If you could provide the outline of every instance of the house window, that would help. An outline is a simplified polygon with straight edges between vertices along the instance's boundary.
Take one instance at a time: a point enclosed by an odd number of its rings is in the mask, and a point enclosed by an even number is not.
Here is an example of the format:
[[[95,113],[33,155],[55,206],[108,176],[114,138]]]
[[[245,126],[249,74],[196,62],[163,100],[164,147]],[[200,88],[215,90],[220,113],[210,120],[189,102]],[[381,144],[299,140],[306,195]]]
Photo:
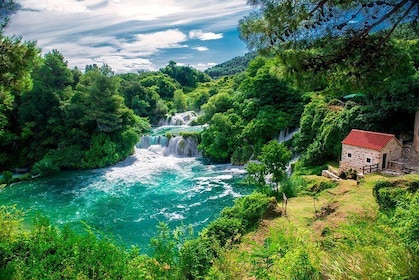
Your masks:
[[[371,159],[369,158],[367,158],[366,161],[367,163],[371,163]]]
[[[351,155],[353,154],[349,153],[347,154],[348,158],[351,158],[353,156]]]

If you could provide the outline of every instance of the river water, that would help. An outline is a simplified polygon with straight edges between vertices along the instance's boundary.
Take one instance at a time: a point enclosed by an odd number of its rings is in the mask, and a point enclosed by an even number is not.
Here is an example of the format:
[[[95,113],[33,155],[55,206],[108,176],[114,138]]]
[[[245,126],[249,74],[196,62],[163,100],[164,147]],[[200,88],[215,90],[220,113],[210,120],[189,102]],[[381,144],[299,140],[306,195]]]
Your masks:
[[[215,219],[224,207],[232,205],[235,198],[251,192],[251,188],[236,183],[244,177],[245,171],[241,168],[229,165],[215,165],[207,164],[199,158],[191,157],[163,156],[163,147],[155,144],[147,149],[136,148],[134,155],[114,166],[97,170],[62,172],[55,176],[35,179],[31,181],[14,184],[0,191],[0,205],[15,205],[26,212],[25,224],[30,224],[33,217],[38,213],[47,216],[54,225],[70,224],[73,229],[83,231],[87,225],[99,233],[109,235],[126,246],[136,245],[146,253],[149,249],[149,240],[157,234],[156,226],[161,222],[166,222],[172,230],[179,225],[193,225],[195,233],[199,231],[210,222]]]

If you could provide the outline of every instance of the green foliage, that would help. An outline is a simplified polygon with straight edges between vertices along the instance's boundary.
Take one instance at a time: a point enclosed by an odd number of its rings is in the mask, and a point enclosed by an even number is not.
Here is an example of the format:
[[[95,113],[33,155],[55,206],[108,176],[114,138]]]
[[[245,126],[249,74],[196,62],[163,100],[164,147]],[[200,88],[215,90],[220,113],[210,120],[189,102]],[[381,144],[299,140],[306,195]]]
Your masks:
[[[291,83],[282,76],[280,68],[276,65],[276,61],[271,61],[258,56],[247,68],[246,74],[237,86],[238,91],[220,91],[209,99],[207,104],[202,106],[203,114],[199,119],[200,123],[209,123],[209,128],[203,132],[201,147],[205,155],[213,159],[225,161],[230,160],[242,164],[248,160],[252,154],[258,154],[262,146],[278,136],[281,130],[290,127],[295,127],[298,123],[303,106],[303,100],[300,92],[291,86]],[[230,118],[238,122],[228,123]],[[226,123],[224,126],[220,125],[222,121]]]
[[[10,171],[3,171],[2,174],[2,178],[0,182],[3,183],[7,184],[8,183],[10,182],[13,177],[13,173]]]
[[[375,183],[373,190],[373,194],[379,206],[381,211],[390,211],[394,210],[399,202],[403,199],[404,195],[408,192],[406,182],[379,181]]]
[[[339,228],[338,234],[345,238],[333,240],[333,236],[326,238],[330,243],[328,251],[331,260],[326,262],[324,273],[326,277],[330,277],[338,279],[344,278],[361,279],[385,279],[389,278],[396,279],[412,279],[416,278],[419,272],[419,268],[417,264],[417,255],[412,254],[407,247],[400,242],[400,238],[390,224],[386,219],[373,220],[358,217],[354,217],[349,224]]]
[[[243,125],[243,121],[236,113],[226,114],[216,113],[211,119],[209,127],[202,132],[202,141],[199,145],[200,149],[204,150],[204,155],[215,161],[226,162],[229,160],[239,142],[239,135]]]
[[[103,167],[111,164],[116,162],[121,159],[117,149],[117,145],[112,141],[108,135],[104,134],[93,135],[90,150],[86,151],[84,157],[82,161],[82,167],[87,168]]]
[[[214,254],[213,245],[209,239],[199,237],[199,238],[194,239],[186,241],[181,248],[179,254],[180,256],[178,269],[179,273],[178,279],[182,279],[190,280],[195,279],[204,279],[204,277],[211,266],[214,258]]]
[[[21,38],[13,38],[3,37],[1,34],[2,27],[0,25],[0,118],[0,169],[9,169],[11,165],[16,163],[20,149],[18,145],[19,141],[19,129],[16,118],[16,110],[20,104],[21,91],[28,90],[32,87],[32,82],[30,78],[30,74],[37,62],[37,57],[39,52],[33,42],[23,42]],[[3,1],[1,5],[8,5],[11,1]],[[3,17],[6,13],[0,14],[0,23]]]
[[[417,187],[419,183],[417,180],[408,181],[402,180],[391,181],[387,180],[388,181],[379,181],[375,183],[373,190],[373,194],[381,210],[389,217],[397,232],[406,246],[412,250],[415,254],[419,253],[419,243],[417,237],[419,233],[419,209],[418,205],[419,193]]]
[[[410,0],[380,1],[369,2],[364,0],[331,2],[318,0],[310,1],[310,6],[305,2],[280,1],[274,2],[267,0],[260,1],[248,1],[248,3],[258,7],[241,20],[239,27],[241,37],[251,49],[256,49],[265,54],[282,54],[288,51],[292,53],[283,60],[293,66],[287,67],[289,72],[295,74],[309,73],[308,77],[320,75],[334,83],[334,78],[338,76],[337,83],[344,82],[352,85],[359,83],[366,85],[377,80],[377,77],[390,76],[393,72],[391,60],[393,52],[387,50],[393,32],[398,29],[401,23],[411,23],[417,28],[416,24],[418,3]],[[355,18],[360,14],[364,16],[354,24],[351,20]],[[376,70],[384,65],[385,73]],[[377,9],[384,11],[381,15],[376,14]],[[381,26],[381,30],[377,31],[377,26]],[[305,82],[305,78],[300,80]]]
[[[178,112],[183,112],[187,110],[187,102],[186,97],[182,90],[178,90],[174,92],[173,103],[174,109]]]
[[[0,245],[5,243],[14,241],[19,232],[19,226],[23,216],[23,212],[17,209],[15,205],[13,206],[5,206],[3,204],[0,208]],[[0,259],[1,263],[4,259]]]
[[[267,169],[265,165],[257,162],[249,162],[246,166],[247,175],[246,179],[250,184],[263,185],[265,184],[265,177],[268,173],[267,174]]]
[[[52,175],[58,173],[60,169],[59,168],[53,161],[50,157],[46,157],[41,160],[35,163],[32,168],[31,173],[36,174],[34,175],[47,176]]]
[[[270,237],[266,238],[262,246],[254,245],[251,255],[252,270],[251,273],[259,279],[272,279],[276,278],[283,279],[322,279],[319,270],[313,265],[313,261],[308,254],[308,247],[300,240],[292,236],[290,233],[281,227],[278,231],[272,232]]]
[[[302,116],[300,125],[301,129],[297,135],[294,143],[297,147],[297,151],[305,151],[301,158],[302,164],[306,166],[311,166],[320,165],[329,160],[333,160],[338,161],[341,154],[341,142],[346,136],[352,128],[362,128],[366,122],[360,106],[355,106],[349,103],[344,106],[328,105],[322,100],[314,100],[311,104],[307,106]]]
[[[406,199],[399,202],[394,215],[392,219],[396,226],[396,230],[401,237],[402,240],[407,247],[411,249],[413,253],[419,256],[419,238],[418,240],[419,232],[419,193],[417,190],[413,195]]]
[[[6,256],[6,260],[0,269],[0,275],[3,275],[7,279],[52,279],[63,278],[100,279],[114,279],[123,278],[127,272],[126,267],[127,256],[122,249],[115,246],[109,241],[103,239],[99,240],[96,235],[89,231],[87,235],[77,235],[67,227],[60,231],[50,225],[47,219],[40,217],[36,217],[34,224],[34,228],[28,238],[21,236],[16,242],[9,244],[8,254],[14,254]]]
[[[269,207],[271,203],[267,195],[255,192],[247,196],[237,199],[233,207],[228,207],[223,210],[220,215],[222,217],[231,218],[235,218],[241,220],[243,225],[244,230],[248,230],[256,226],[260,220],[266,212]]]
[[[235,149],[231,157],[231,163],[237,165],[243,165],[251,159],[253,154],[254,154],[254,149],[252,146],[244,145],[242,146],[240,146]]]
[[[245,226],[243,224],[243,218],[241,217],[237,218],[232,216],[235,215],[239,216],[242,213],[234,213],[233,215],[223,214],[217,219],[213,222],[208,225],[205,230],[203,234],[211,239],[214,239],[219,245],[223,247],[227,247],[238,242],[240,238],[244,231]],[[229,210],[224,209],[228,212]]]
[[[163,73],[168,75],[180,83],[183,87],[188,88],[196,88],[198,82],[206,82],[210,81],[210,77],[203,73],[191,67],[187,66],[177,66],[175,61],[170,61],[168,65],[164,68],[159,70]]]
[[[15,1],[11,0],[5,0],[0,3],[0,9],[2,12],[0,16],[0,36],[3,32],[3,29],[6,28],[9,21],[9,15],[16,11],[17,7],[17,3]]]
[[[267,171],[273,175],[273,181],[278,183],[284,179],[286,175],[285,171],[287,163],[291,160],[291,152],[287,149],[283,143],[280,143],[274,140],[262,147],[261,155],[260,153],[259,157],[260,161],[267,167]]]
[[[151,239],[151,247],[154,249],[153,256],[157,262],[154,268],[154,273],[158,278],[165,279],[170,279],[175,270],[175,263],[177,259],[177,253],[176,242],[170,232],[170,230],[167,224],[161,223],[158,226],[158,230],[159,232],[157,236]]]
[[[234,75],[241,72],[245,71],[250,61],[255,58],[257,53],[255,52],[250,52],[248,53],[247,53],[243,56],[239,56],[227,61],[207,69],[204,72],[210,76],[215,79],[224,76]]]

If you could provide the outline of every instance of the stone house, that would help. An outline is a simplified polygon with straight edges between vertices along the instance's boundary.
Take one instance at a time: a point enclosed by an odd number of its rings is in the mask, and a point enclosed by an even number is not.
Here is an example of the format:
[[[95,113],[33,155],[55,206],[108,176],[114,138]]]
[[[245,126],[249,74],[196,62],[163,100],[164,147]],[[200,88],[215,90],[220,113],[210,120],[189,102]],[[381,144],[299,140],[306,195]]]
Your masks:
[[[361,130],[353,129],[342,142],[342,151],[341,160],[339,166],[341,171],[347,171],[350,169],[358,171],[360,173],[370,173],[388,168],[391,161],[395,161],[401,158],[403,146],[397,138],[392,134],[388,134]]]

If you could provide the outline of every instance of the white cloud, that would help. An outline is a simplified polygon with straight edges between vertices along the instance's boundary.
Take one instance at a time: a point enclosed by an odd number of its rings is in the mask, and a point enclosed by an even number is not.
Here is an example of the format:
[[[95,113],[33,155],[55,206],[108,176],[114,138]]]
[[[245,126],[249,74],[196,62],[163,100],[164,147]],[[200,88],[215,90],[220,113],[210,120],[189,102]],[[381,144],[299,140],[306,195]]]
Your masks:
[[[203,41],[210,40],[215,40],[223,38],[223,34],[222,33],[218,33],[208,32],[205,33],[201,30],[193,30],[189,32],[189,38],[194,39],[199,39]]]
[[[152,62],[148,59],[140,58],[127,58],[120,56],[101,56],[94,59],[95,63],[100,65],[105,63],[111,66],[112,70],[116,72],[128,72],[142,70],[140,69],[154,70],[156,69]]]
[[[7,36],[15,34],[26,40],[37,41],[37,45],[45,53],[53,49],[58,49],[69,62],[69,65],[84,69],[85,65],[104,60],[114,69],[125,69],[134,71],[138,67],[145,69],[158,69],[171,60],[188,65],[197,64],[196,60],[204,61],[205,56],[213,55],[222,50],[211,47],[211,51],[205,46],[194,46],[189,49],[190,40],[220,40],[225,39],[223,33],[229,30],[236,30],[238,20],[247,13],[250,8],[243,0],[224,1],[220,0],[207,0],[192,2],[188,0],[156,0],[150,1],[122,0],[15,0],[24,8],[12,16],[10,24],[6,32]],[[189,50],[197,50],[202,53],[199,57]],[[217,58],[225,57],[226,51]],[[241,52],[232,56],[242,55]]]
[[[187,40],[187,36],[182,32],[176,29],[170,29],[168,30],[160,31],[152,33],[141,34],[137,34],[134,40],[121,42],[116,48],[119,49],[118,52],[119,54],[127,56],[149,56],[154,55],[158,53],[162,50],[169,49],[174,49],[185,48],[189,46],[181,44]]]
[[[88,11],[83,2],[72,0],[62,0],[58,1],[54,0],[41,0],[43,1],[35,0],[20,0],[19,3],[22,7],[24,9],[37,10],[41,11],[45,10],[48,11],[53,11],[65,14],[83,13]]]
[[[199,51],[202,52],[204,51],[208,51],[208,48],[204,46],[195,46],[197,47],[193,47],[191,48]]]

